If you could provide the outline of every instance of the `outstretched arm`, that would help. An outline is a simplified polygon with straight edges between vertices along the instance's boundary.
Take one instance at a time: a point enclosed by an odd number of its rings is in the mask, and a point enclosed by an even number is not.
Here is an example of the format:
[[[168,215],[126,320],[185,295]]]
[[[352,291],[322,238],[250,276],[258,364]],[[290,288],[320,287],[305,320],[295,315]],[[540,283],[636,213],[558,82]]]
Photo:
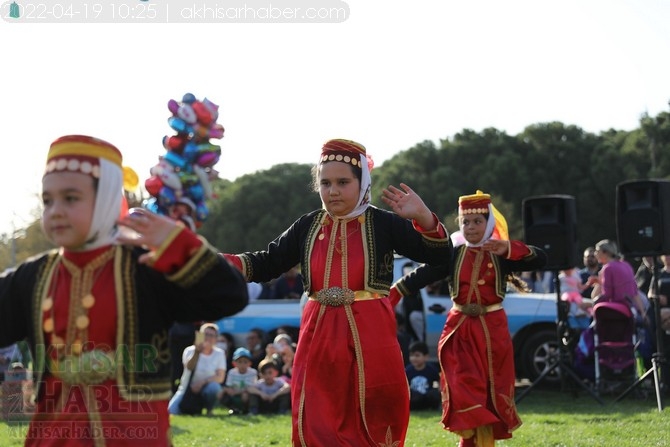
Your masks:
[[[391,207],[394,212],[403,218],[415,220],[420,227],[427,229],[435,228],[437,224],[435,216],[425,204],[419,195],[404,183],[400,183],[401,190],[391,184],[383,190],[382,201]]]

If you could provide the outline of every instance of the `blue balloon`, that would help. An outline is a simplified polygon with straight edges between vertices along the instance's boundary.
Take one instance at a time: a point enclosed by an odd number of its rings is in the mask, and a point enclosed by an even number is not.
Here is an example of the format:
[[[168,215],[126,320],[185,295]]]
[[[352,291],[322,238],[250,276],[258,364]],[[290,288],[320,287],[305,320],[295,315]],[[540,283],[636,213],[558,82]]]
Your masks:
[[[187,104],[193,104],[196,100],[196,96],[191,93],[185,93],[181,101]]]

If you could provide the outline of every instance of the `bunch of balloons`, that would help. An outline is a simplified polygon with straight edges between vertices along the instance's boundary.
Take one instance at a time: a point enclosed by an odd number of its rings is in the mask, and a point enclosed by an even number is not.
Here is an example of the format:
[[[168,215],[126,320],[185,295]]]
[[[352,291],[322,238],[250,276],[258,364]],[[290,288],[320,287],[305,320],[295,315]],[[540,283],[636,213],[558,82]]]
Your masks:
[[[219,106],[205,98],[201,102],[192,93],[186,93],[180,103],[172,98],[167,105],[172,115],[168,119],[168,124],[177,134],[163,137],[163,145],[167,152],[159,158],[159,162],[149,170],[152,176],[145,181],[145,187],[151,198],[146,201],[145,207],[151,211],[184,221],[193,229],[197,228],[207,219],[209,212],[205,201],[212,197],[211,181],[219,177],[214,165],[219,161],[221,150],[220,146],[210,143],[210,138],[222,139],[224,132],[223,126],[217,123]]]

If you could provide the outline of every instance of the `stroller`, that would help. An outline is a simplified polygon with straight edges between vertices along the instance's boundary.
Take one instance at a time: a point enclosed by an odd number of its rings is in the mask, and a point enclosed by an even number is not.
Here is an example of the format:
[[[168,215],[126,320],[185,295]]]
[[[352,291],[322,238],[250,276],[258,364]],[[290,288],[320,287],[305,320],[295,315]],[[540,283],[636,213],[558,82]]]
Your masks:
[[[637,380],[636,356],[637,344],[637,338],[635,318],[630,308],[625,304],[613,302],[603,302],[595,305],[593,309],[595,382],[597,392],[617,392],[622,385],[625,389]]]

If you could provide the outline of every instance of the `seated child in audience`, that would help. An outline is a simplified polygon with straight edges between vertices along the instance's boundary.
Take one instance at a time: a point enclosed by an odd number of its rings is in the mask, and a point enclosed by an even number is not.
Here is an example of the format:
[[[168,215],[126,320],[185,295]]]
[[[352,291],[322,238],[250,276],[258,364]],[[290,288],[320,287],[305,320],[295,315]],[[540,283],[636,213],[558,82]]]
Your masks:
[[[406,368],[406,373],[410,388],[410,410],[434,409],[436,410],[440,408],[441,400],[441,396],[439,388],[440,374],[439,369],[434,365],[428,362],[428,348],[426,342],[418,341],[410,344],[409,353],[410,364]]]
[[[249,388],[254,385],[258,378],[258,374],[257,370],[251,367],[251,354],[248,349],[241,347],[235,350],[233,356],[233,363],[234,367],[228,371],[224,387],[222,391],[222,396],[221,400],[222,404],[230,409],[229,414],[246,414],[249,410]]]
[[[265,414],[287,414],[290,408],[290,385],[283,379],[278,377],[280,371],[278,365],[274,362],[270,360],[264,360],[259,364],[260,379],[253,385],[248,388],[249,398],[249,410],[251,414],[255,415],[260,413]]]
[[[593,301],[587,298],[583,298],[581,294],[582,291],[592,286],[597,277],[590,277],[586,283],[582,284],[581,277],[576,268],[571,268],[563,270],[559,273],[559,277],[561,296],[561,300],[566,301],[570,303],[569,315],[577,317],[584,316],[592,316]]]

